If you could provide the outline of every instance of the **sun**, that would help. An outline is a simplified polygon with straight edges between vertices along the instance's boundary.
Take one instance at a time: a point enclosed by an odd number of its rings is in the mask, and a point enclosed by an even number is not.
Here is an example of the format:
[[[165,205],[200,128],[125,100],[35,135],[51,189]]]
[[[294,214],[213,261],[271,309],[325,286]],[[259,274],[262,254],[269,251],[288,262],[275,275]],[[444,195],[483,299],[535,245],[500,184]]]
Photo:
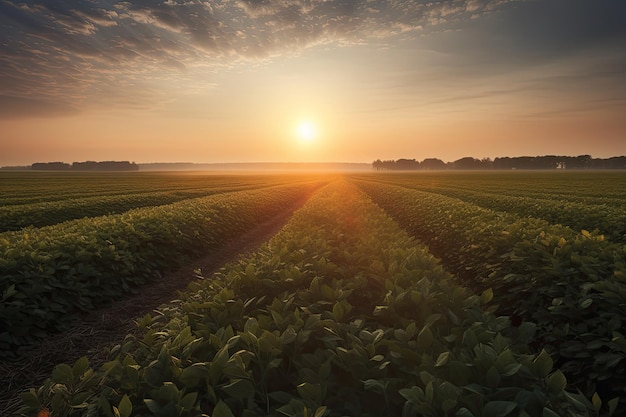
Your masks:
[[[311,142],[315,139],[316,135],[316,131],[315,127],[311,122],[307,121],[301,121],[297,127],[296,132],[299,139],[304,142]]]

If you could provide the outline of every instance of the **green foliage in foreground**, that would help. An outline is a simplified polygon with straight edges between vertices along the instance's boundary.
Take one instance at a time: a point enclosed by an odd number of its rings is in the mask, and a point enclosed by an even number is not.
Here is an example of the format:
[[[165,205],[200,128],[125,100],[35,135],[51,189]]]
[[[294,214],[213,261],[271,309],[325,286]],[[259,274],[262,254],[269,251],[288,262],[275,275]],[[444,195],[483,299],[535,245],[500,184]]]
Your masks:
[[[179,267],[187,261],[222,245],[230,238],[238,235],[279,213],[283,207],[302,199],[320,185],[319,181],[302,184],[279,186],[258,190],[231,193],[180,202],[170,205],[133,210],[123,214],[82,219],[48,227],[0,234],[0,356],[13,355],[18,348],[29,345],[66,326],[73,314],[90,311],[132,291],[146,283],[160,278],[162,272]]]
[[[499,306],[498,313],[510,315],[520,320],[533,320],[539,327],[535,348],[548,347],[556,356],[558,363],[574,384],[590,396],[598,390],[606,400],[618,396],[626,398],[626,339],[622,329],[626,319],[626,246],[606,241],[602,235],[585,231],[579,233],[560,225],[552,225],[539,219],[521,218],[511,214],[488,210],[459,200],[435,194],[388,185],[363,182],[359,183],[377,203],[397,219],[410,233],[430,246],[431,251],[442,259],[446,267],[467,280],[468,284],[478,289],[492,288]]]
[[[478,296],[457,285],[423,246],[419,246],[387,216],[347,182],[335,182],[317,193],[277,236],[255,254],[213,276],[192,285],[182,301],[162,308],[157,315],[144,317],[140,324],[145,333],[138,340],[130,336],[113,350],[112,359],[97,370],[90,369],[85,358],[72,365],[58,365],[44,386],[23,394],[23,415],[34,415],[45,406],[56,416],[262,416],[485,416],[594,416],[602,405],[566,391],[567,381],[546,352],[535,355],[526,353],[526,344],[533,332],[532,324],[513,328],[506,317],[496,317],[485,309],[493,294],[489,290]]]

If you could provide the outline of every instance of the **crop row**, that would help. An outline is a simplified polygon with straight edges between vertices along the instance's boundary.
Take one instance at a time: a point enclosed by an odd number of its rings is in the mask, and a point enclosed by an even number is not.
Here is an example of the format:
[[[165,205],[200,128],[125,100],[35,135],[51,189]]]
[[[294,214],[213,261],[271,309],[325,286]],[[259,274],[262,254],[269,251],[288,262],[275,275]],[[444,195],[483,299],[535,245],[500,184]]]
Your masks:
[[[622,323],[626,321],[626,246],[604,240],[603,236],[585,231],[578,233],[566,227],[531,218],[521,218],[511,214],[488,210],[466,202],[436,194],[370,182],[359,182],[363,189],[414,236],[429,245],[431,251],[442,260],[446,267],[476,289],[492,288],[501,314],[511,315],[513,321],[532,320],[540,327],[535,344],[551,346],[563,369],[579,388],[590,394],[597,390],[609,398],[626,395],[626,340],[622,332]]]
[[[89,197],[19,205],[0,206],[0,232],[20,230],[25,227],[40,227],[52,225],[65,221],[86,217],[92,217],[111,214],[118,214],[136,208],[170,204],[182,200],[227,192],[239,191],[251,188],[260,188],[254,184],[246,186],[219,187],[189,190],[177,190],[173,191]]]
[[[592,205],[578,202],[559,201],[551,199],[545,199],[507,196],[462,190],[455,191],[447,190],[436,191],[447,196],[454,197],[493,210],[504,211],[527,217],[537,217],[552,223],[567,225],[575,230],[597,230],[611,240],[617,242],[626,242],[626,200],[622,208],[596,204]]]
[[[498,194],[461,187],[434,186],[425,190],[418,184],[402,180],[401,186],[444,195],[462,200],[491,210],[502,211],[525,217],[533,217],[568,226],[576,230],[596,230],[611,240],[617,242],[626,242],[626,199],[622,200],[622,207],[617,207],[604,204],[591,204],[582,202],[568,201],[548,195],[543,198],[536,198]],[[395,183],[389,180],[384,183]]]
[[[112,358],[99,369],[91,369],[83,357],[72,366],[59,364],[43,387],[23,394],[24,415],[32,415],[46,407],[57,416],[202,416],[223,417],[242,416],[445,416],[580,416],[593,414],[601,407],[597,397],[593,403],[566,391],[567,381],[545,351],[537,355],[527,354],[525,345],[533,330],[531,324],[513,328],[507,318],[497,317],[483,309],[492,296],[489,290],[478,296],[459,286],[430,253],[415,241],[353,185],[340,180],[319,191],[272,240],[252,256],[190,286],[190,290],[177,301],[142,319],[143,337],[130,336],[112,350]]]
[[[147,282],[157,280],[162,272],[176,268],[188,261],[224,244],[229,238],[240,234],[279,213],[283,208],[303,198],[320,185],[319,181],[299,184],[279,186],[258,190],[244,191],[188,200],[169,205],[132,210],[123,214],[81,219],[43,228],[2,233],[0,239],[0,355],[9,355],[17,349],[66,326],[73,314],[90,311],[139,287]]]
[[[278,185],[293,181],[295,176],[275,175],[218,175],[214,174],[186,173],[81,173],[27,172],[0,172],[0,206],[32,204],[81,198],[135,195],[158,192],[180,192],[191,193],[223,188],[252,187],[257,186]],[[307,179],[301,175],[300,180]]]
[[[626,210],[626,196],[623,191],[626,187],[626,176],[621,172],[592,172],[576,171],[574,172],[445,172],[395,173],[383,175],[360,175],[361,179],[374,180],[404,186],[430,192],[438,192],[448,195],[447,192],[461,193],[465,191],[483,193],[496,196],[521,197],[558,202],[565,202]]]

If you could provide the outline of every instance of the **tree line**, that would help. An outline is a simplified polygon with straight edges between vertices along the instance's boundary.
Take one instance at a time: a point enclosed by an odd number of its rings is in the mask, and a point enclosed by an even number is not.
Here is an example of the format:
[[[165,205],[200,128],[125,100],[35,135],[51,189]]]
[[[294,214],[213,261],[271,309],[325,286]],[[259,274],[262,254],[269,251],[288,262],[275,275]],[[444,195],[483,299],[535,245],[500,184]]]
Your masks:
[[[139,167],[135,162],[123,161],[104,161],[100,162],[92,161],[87,161],[83,162],[73,162],[71,165],[63,162],[41,162],[32,164],[30,168],[33,170],[64,171],[138,171]]]
[[[626,156],[613,157],[604,159],[600,158],[593,158],[589,155],[571,156],[563,156],[548,155],[532,157],[528,156],[516,157],[497,157],[492,160],[488,158],[479,159],[471,157],[464,157],[452,162],[445,162],[436,158],[427,158],[420,162],[415,159],[381,160],[377,159],[372,164],[373,168],[377,170],[485,170],[493,169],[500,170],[527,170],[538,169],[542,170],[561,169],[626,169]]]

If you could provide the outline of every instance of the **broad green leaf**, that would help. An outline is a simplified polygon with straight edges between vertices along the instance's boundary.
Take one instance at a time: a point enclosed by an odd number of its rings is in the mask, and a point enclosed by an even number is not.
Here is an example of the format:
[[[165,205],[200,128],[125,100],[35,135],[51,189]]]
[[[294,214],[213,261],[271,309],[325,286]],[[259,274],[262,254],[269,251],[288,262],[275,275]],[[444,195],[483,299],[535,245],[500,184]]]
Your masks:
[[[72,368],[72,372],[75,379],[79,379],[85,372],[89,366],[89,361],[87,357],[80,357],[74,364]]]
[[[131,415],[133,407],[131,402],[128,396],[124,395],[120,401],[119,405],[117,407],[119,411],[120,417],[128,417]]]
[[[614,413],[619,403],[620,398],[618,397],[616,397],[608,401],[609,412],[609,416],[612,416]]]
[[[599,411],[602,405],[602,401],[600,397],[597,392],[595,392],[592,397],[592,403],[596,411]]]
[[[466,329],[463,335],[463,340],[462,340],[465,345],[471,348],[472,348],[478,344],[478,339],[475,332],[471,329]]]
[[[232,397],[242,400],[253,397],[256,391],[255,387],[250,380],[238,379],[222,387],[222,390]]]
[[[496,388],[500,387],[501,377],[496,367],[492,366],[491,366],[487,372],[486,375],[486,381],[488,386],[492,388]]]
[[[455,417],[475,417],[473,413],[470,412],[467,408],[463,407],[456,412]]]
[[[567,384],[567,380],[563,373],[559,370],[558,370],[548,377],[547,381],[547,385],[550,392],[554,394],[558,394],[564,390]]]
[[[538,377],[543,378],[547,377],[551,371],[553,367],[553,360],[544,348],[536,358],[535,357],[534,364],[535,372]]]
[[[450,352],[444,352],[440,354],[435,364],[435,367],[439,367],[445,365],[448,361],[450,354]]]
[[[209,367],[204,363],[196,363],[184,369],[183,370],[180,376],[180,381],[188,388],[193,388],[197,386],[202,381],[209,376]]]
[[[543,408],[542,417],[560,417],[559,414],[550,409],[546,407]]]
[[[192,409],[194,406],[196,402],[198,394],[197,392],[191,392],[187,394],[181,399],[181,400],[179,404],[183,409],[188,411]]]
[[[482,292],[480,297],[481,303],[482,304],[486,304],[490,302],[493,299],[494,295],[492,288],[488,288]]]
[[[234,415],[226,403],[220,400],[215,407],[212,414],[211,413],[211,417],[235,417]]]
[[[327,408],[326,406],[321,406],[316,409],[316,410],[313,417],[323,417],[326,412]]]
[[[322,390],[320,384],[303,383],[297,386],[298,392],[302,399],[307,400],[318,402],[322,401]]]
[[[31,388],[28,392],[24,392],[19,394],[21,399],[27,407],[28,407],[32,410],[37,410],[41,408],[41,404],[39,399],[34,389]]]
[[[485,404],[483,408],[483,417],[505,417],[509,415],[514,411],[517,406],[516,402],[506,401],[492,401]]]
[[[434,337],[429,327],[425,326],[420,332],[417,337],[417,346],[419,351],[422,352],[426,350],[426,349],[430,347],[433,341]]]
[[[57,383],[68,385],[72,384],[74,378],[72,369],[69,365],[65,364],[59,364],[54,367],[52,374],[52,380]]]

